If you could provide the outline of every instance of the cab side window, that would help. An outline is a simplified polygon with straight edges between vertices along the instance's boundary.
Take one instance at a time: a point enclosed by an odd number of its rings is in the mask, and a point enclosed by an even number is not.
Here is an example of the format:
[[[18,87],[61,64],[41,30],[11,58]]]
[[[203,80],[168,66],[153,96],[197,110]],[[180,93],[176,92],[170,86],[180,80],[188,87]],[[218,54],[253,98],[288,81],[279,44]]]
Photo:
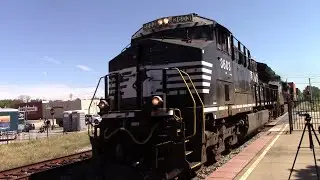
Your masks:
[[[224,31],[220,28],[216,28],[215,33],[216,40],[217,44],[217,48],[222,51],[230,55],[230,51],[231,45],[230,38],[229,34],[225,31]]]

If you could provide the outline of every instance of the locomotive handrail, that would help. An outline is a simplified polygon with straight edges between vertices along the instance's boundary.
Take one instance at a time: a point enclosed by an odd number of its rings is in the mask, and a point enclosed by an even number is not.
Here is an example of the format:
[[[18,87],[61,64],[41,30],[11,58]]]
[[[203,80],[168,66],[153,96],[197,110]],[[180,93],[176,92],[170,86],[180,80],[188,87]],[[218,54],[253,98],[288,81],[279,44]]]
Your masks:
[[[183,119],[181,114],[181,110],[179,109],[174,109],[173,113],[174,117],[176,120],[177,121],[182,120]],[[178,113],[178,117],[175,112],[176,110]]]
[[[100,77],[98,83],[96,87],[90,103],[88,109],[88,114],[90,114],[90,110],[94,99],[96,94],[101,81],[103,79],[111,75],[116,74],[117,74],[117,72],[115,73],[110,73],[104,76]],[[88,123],[88,135],[91,136],[90,131],[90,127],[89,127],[91,124],[91,132],[92,130],[92,124],[90,123]],[[108,89],[105,89],[105,91],[108,91]]]
[[[189,136],[185,139],[187,139],[194,136],[196,133],[197,132],[196,127],[196,103],[188,84],[185,79],[183,75],[181,74],[188,76],[190,82],[198,97],[202,105],[202,108],[204,108],[203,102],[202,101],[192,81],[189,75],[185,72],[175,67],[171,67],[173,68],[151,68],[146,70],[148,71],[153,70],[157,70],[170,69],[177,70],[183,81],[186,86],[189,93],[193,102],[194,120],[194,127],[192,135]]]
[[[90,114],[90,110],[92,103],[97,91],[99,86],[102,79],[106,77],[105,76],[101,76],[103,77],[100,77],[97,85],[94,93],[90,103],[89,106],[88,110],[88,114]],[[108,76],[107,74],[106,76]]]
[[[104,76],[100,77],[94,93],[90,103],[89,106],[88,110],[88,114],[90,114],[90,109],[92,105],[92,103],[97,91],[100,84],[101,80],[111,75],[120,74],[117,72],[113,72],[115,73],[110,73]],[[107,91],[107,89],[104,90]]]
[[[177,70],[183,81],[190,95],[193,102],[193,115],[194,113],[193,122],[193,134],[185,138],[187,139],[192,137],[195,136],[195,135],[197,131],[197,127],[196,108],[196,102],[194,97],[184,76],[184,75],[187,76],[191,84],[193,89],[194,89],[197,96],[201,104],[202,110],[202,115],[204,119],[204,105],[198,92],[194,85],[194,84],[189,74],[184,71],[183,71],[178,68],[174,67],[175,68],[156,68],[146,69],[146,71],[155,70],[172,69]],[[88,114],[90,114],[90,109],[92,105],[93,100],[95,96],[99,86],[102,79],[114,74],[118,74],[118,72],[114,72],[116,73],[110,73],[104,76],[100,77],[94,93],[88,109]],[[134,137],[131,136],[129,131],[125,130],[128,134],[129,132],[129,134],[134,141],[135,141]],[[89,132],[89,128],[88,130],[88,134],[90,134]],[[114,130],[117,131],[122,129],[117,129],[119,130]],[[145,139],[148,140],[148,139],[149,138]],[[138,141],[135,142],[138,143]],[[152,134],[153,130],[151,133]]]
[[[171,69],[177,70],[183,81],[186,86],[189,93],[193,102],[193,110],[194,118],[193,116],[194,122],[194,127],[192,135],[191,135],[185,138],[187,139],[192,137],[195,136],[196,132],[197,132],[196,117],[196,103],[188,84],[185,79],[183,75],[183,74],[187,76],[192,86],[192,87],[195,91],[195,94],[196,92],[198,98],[201,103],[202,109],[202,114],[204,118],[204,105],[199,94],[198,93],[197,89],[195,88],[194,84],[189,75],[189,74],[184,71],[183,71],[178,68],[175,67],[171,68],[154,68],[146,69],[146,71],[156,70]]]
[[[193,88],[198,97],[200,102],[201,102],[202,110],[202,114],[204,119],[204,105],[202,100],[201,99],[200,95],[199,95],[197,90],[194,85],[193,82],[190,77],[189,74],[184,71],[180,70],[177,67],[176,69],[179,73],[185,84],[188,90],[193,101],[194,107],[193,106],[194,110],[194,125],[193,134],[185,138],[188,139],[194,136],[195,136],[196,132],[197,132],[196,127],[197,127],[196,124],[196,104],[191,91],[182,74],[182,73],[186,75],[186,77],[187,75]]]

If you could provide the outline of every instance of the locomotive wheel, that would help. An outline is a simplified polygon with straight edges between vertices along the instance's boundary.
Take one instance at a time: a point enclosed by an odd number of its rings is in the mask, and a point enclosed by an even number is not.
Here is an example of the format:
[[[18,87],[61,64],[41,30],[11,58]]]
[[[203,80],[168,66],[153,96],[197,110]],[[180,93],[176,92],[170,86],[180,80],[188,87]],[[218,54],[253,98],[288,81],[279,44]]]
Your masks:
[[[215,161],[214,153],[211,151],[213,150],[207,149],[206,153],[207,159],[207,161],[205,163],[206,166],[213,164]]]
[[[207,149],[206,153],[207,157],[207,161],[203,164],[206,166],[211,165],[219,161],[222,157],[222,156],[221,154],[217,154],[213,152],[212,148],[208,148],[210,149]]]
[[[214,156],[216,157],[214,158],[216,162],[220,161],[222,158],[222,154],[218,154]]]

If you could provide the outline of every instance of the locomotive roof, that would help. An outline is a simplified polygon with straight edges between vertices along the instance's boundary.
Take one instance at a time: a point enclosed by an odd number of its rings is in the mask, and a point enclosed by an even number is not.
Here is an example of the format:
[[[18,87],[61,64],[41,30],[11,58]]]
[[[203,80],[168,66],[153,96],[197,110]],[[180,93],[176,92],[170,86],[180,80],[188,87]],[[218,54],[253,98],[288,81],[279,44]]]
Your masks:
[[[159,18],[155,20],[145,23],[137,32],[132,35],[131,39],[133,39],[146,35],[156,32],[172,29],[184,27],[190,27],[197,26],[210,25],[219,26],[223,28],[230,33],[231,33],[227,28],[218,23],[214,20],[204,17],[198,15],[198,14],[194,13],[190,13],[190,14],[174,16],[170,16]],[[162,22],[160,23],[157,22]],[[165,24],[163,23],[166,22]]]
[[[265,63],[259,62],[257,62],[257,68],[260,79],[265,82],[274,81],[279,81],[281,77],[277,74],[274,71],[274,70]]]

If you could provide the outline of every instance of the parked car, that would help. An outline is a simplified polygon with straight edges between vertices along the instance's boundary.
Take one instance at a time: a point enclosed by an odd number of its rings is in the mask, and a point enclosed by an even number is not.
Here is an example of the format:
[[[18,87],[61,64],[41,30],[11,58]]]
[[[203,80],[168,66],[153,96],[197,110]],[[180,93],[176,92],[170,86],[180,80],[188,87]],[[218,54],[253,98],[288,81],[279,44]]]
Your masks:
[[[29,132],[30,130],[34,130],[35,129],[35,125],[34,124],[26,123],[25,125],[25,129],[24,127],[23,132]]]
[[[89,114],[85,115],[86,126],[88,124],[98,124],[100,123],[102,119],[100,115],[96,114],[92,115]]]

